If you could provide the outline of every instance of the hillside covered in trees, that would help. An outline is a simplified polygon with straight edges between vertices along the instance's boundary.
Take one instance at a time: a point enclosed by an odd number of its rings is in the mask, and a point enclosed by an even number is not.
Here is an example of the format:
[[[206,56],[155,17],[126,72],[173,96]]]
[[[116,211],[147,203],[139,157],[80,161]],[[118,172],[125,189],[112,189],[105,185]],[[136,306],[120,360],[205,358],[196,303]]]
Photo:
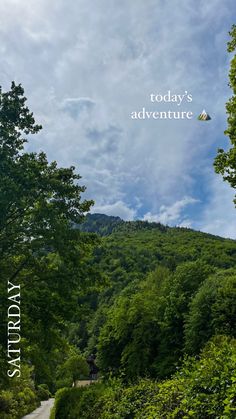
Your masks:
[[[235,419],[236,412],[236,241],[188,229],[141,221],[126,222],[117,217],[111,217],[101,214],[89,214],[94,201],[83,199],[85,188],[81,183],[81,178],[74,167],[59,167],[56,161],[49,162],[44,152],[29,152],[26,143],[41,130],[27,106],[23,87],[13,82],[8,92],[0,91],[0,306],[2,326],[0,330],[0,418],[5,419],[20,419],[39,405],[40,401],[55,395],[55,403],[50,419],[151,419],[158,418]],[[233,147],[227,152],[220,149],[214,167],[234,188],[236,168],[235,159],[236,101],[235,56],[231,64],[230,83],[234,93],[227,106],[228,126],[227,133]],[[86,387],[76,388],[76,381],[89,378],[88,357],[92,353],[100,372],[99,380]],[[234,51],[236,46],[236,27],[233,26],[229,51]]]
[[[232,393],[234,388],[235,346],[236,331],[235,327],[236,313],[236,241],[182,228],[172,228],[158,224],[139,221],[125,222],[117,217],[111,217],[101,214],[88,214],[80,229],[84,231],[95,232],[100,235],[100,243],[94,250],[92,264],[101,274],[103,281],[97,292],[89,293],[78,300],[84,310],[83,321],[71,324],[70,337],[75,345],[86,355],[95,351],[103,383],[94,385],[91,389],[60,390],[56,404],[57,417],[65,417],[70,414],[74,417],[93,418],[194,417],[205,418],[218,417],[217,412],[233,418],[236,407]],[[93,407],[89,408],[91,399]]]

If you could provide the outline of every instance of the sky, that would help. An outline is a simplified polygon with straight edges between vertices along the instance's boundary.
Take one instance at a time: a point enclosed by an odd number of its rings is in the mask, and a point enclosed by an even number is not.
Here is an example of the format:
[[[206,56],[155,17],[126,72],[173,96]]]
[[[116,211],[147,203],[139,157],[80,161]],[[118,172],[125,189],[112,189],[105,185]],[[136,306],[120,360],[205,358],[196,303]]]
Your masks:
[[[140,219],[159,222],[172,226],[184,226],[222,236],[236,238],[236,210],[233,203],[234,191],[214,171],[213,162],[218,148],[227,148],[230,144],[224,133],[227,125],[225,103],[232,94],[228,84],[228,74],[231,56],[227,51],[228,32],[236,19],[236,9],[235,0],[214,0],[210,2],[190,0],[119,0],[13,0],[0,0],[0,83],[4,90],[9,90],[12,80],[23,85],[30,109],[34,112],[37,122],[43,124],[43,130],[31,139],[27,147],[31,151],[45,150],[50,160],[57,160],[59,165],[66,166],[74,165],[82,177],[82,182],[87,188],[85,197],[96,201],[92,211],[118,216],[126,220]],[[144,108],[148,111],[189,111],[193,113],[193,119],[174,120],[154,119],[136,120],[131,118],[131,112],[139,111]],[[181,105],[162,102],[151,102],[150,95],[165,95],[168,91],[176,95],[187,93],[192,95],[192,102],[183,101]],[[210,115],[212,120],[205,122],[196,119],[204,108]]]

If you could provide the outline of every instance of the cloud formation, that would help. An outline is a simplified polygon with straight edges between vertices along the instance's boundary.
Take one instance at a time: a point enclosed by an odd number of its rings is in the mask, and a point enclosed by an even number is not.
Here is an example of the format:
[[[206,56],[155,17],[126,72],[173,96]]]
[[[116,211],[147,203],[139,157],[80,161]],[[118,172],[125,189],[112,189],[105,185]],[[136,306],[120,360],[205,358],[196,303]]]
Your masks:
[[[227,219],[217,203],[219,190],[215,186],[214,176],[212,164],[216,149],[227,144],[223,134],[226,125],[225,102],[231,93],[227,85],[229,58],[226,52],[228,32],[233,22],[232,12],[235,0],[214,0],[210,2],[189,0],[166,2],[159,0],[133,1],[97,0],[93,1],[37,0],[2,0],[0,6],[1,85],[8,90],[11,80],[22,82],[31,108],[44,129],[29,145],[30,150],[45,150],[50,159],[56,159],[62,165],[75,165],[87,187],[87,196],[95,200],[97,209],[115,215],[122,215],[127,219],[158,215],[166,223],[185,223],[220,235],[229,235],[228,219],[233,220],[231,227],[235,229],[234,210],[230,193]],[[193,103],[181,106],[181,110],[191,110],[196,118],[191,121],[135,121],[130,118],[131,112],[145,107],[151,111],[167,110],[169,105],[150,103],[150,93],[165,93],[169,90],[181,95],[186,90],[193,95]],[[200,122],[196,119],[204,107],[213,119],[208,123]],[[218,229],[208,215],[213,207]],[[191,205],[184,204],[186,197],[192,197]]]
[[[135,216],[136,216],[136,212],[134,209],[130,208],[122,201],[116,201],[114,204],[110,204],[98,206],[96,205],[92,210],[93,213],[100,213],[113,216],[118,216],[122,219],[126,221],[134,220]]]
[[[173,223],[176,225],[182,225],[180,226],[190,227],[191,223],[182,218],[182,215],[183,211],[187,205],[194,204],[198,202],[198,200],[190,197],[185,197],[181,200],[177,201],[173,204],[169,206],[163,205],[161,206],[158,214],[154,215],[149,212],[144,215],[143,219],[146,221],[155,222],[159,222],[165,225],[173,225]]]

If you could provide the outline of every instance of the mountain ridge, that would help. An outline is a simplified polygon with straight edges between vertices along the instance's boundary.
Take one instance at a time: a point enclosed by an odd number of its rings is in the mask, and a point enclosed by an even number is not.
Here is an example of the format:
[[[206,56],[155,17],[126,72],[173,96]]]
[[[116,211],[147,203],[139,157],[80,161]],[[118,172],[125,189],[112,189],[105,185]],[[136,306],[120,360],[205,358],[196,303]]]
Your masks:
[[[124,232],[124,231],[128,232],[146,230],[158,230],[164,233],[168,231],[186,231],[202,235],[206,237],[210,237],[214,238],[218,240],[229,240],[235,242],[235,240],[231,238],[228,238],[194,229],[188,227],[172,226],[165,225],[158,222],[152,222],[141,220],[126,221],[121,218],[122,217],[109,215],[101,213],[88,213],[79,228],[82,232],[96,233],[101,236],[107,236],[114,233]]]

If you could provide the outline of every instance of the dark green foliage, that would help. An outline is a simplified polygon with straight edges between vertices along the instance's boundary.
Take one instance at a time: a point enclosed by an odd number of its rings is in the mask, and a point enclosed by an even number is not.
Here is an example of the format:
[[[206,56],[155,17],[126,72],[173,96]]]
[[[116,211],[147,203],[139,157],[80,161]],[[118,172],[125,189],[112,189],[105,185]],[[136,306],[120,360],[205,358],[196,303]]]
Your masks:
[[[50,392],[47,384],[41,384],[37,386],[37,395],[40,401],[48,400],[51,396],[51,393]]]
[[[93,351],[96,345],[100,327],[104,322],[107,310],[113,303],[125,287],[131,284],[131,288],[135,289],[137,283],[145,278],[147,274],[153,271],[159,266],[163,266],[174,272],[177,267],[184,262],[197,261],[201,264],[223,269],[235,266],[236,262],[236,242],[207,234],[186,229],[172,228],[168,228],[165,233],[157,228],[135,230],[126,232],[124,227],[128,224],[124,222],[123,227],[124,231],[114,233],[102,238],[101,244],[94,250],[93,266],[102,273],[107,282],[102,291],[100,290],[99,294],[87,295],[87,297],[80,301],[84,308],[87,307],[87,313],[83,318],[83,329],[78,332],[77,342],[83,350],[85,347],[85,338],[89,339],[89,348]],[[199,278],[197,287],[202,278]],[[72,341],[76,341],[75,335]],[[90,219],[94,219],[92,214]],[[195,279],[191,280],[194,284]],[[87,329],[88,333],[84,333]]]
[[[88,214],[81,225],[77,226],[81,231],[87,232],[91,232],[99,234],[101,236],[105,236],[110,234],[115,230],[121,225],[125,222],[119,217],[108,216],[103,214]]]
[[[107,314],[107,319],[99,335],[98,347],[99,361],[102,369],[106,371],[110,369],[115,371],[120,368],[124,370],[127,377],[131,378],[150,373],[153,368],[153,364],[158,351],[160,328],[159,317],[159,313],[161,309],[161,301],[163,293],[162,289],[165,279],[169,277],[169,272],[164,268],[159,268],[148,277],[146,281],[141,282],[136,290],[128,287],[115,302]]]
[[[85,187],[80,185],[80,175],[76,174],[74,167],[60,168],[55,161],[50,163],[44,153],[27,153],[24,148],[28,135],[37,133],[41,128],[35,121],[27,106],[23,88],[12,83],[11,90],[5,93],[0,89],[0,254],[0,316],[5,325],[7,313],[7,283],[10,281],[21,286],[21,306],[22,312],[21,327],[21,353],[22,369],[26,363],[34,366],[33,378],[37,384],[47,383],[51,391],[55,389],[56,378],[58,365],[63,364],[70,353],[70,345],[67,338],[68,324],[79,313],[78,297],[81,293],[95,287],[99,281],[100,275],[91,264],[91,258],[93,247],[98,241],[94,234],[89,235],[74,228],[74,225],[81,222],[85,214],[90,208],[92,201],[81,200]],[[12,380],[7,378],[6,369],[7,364],[6,351],[7,344],[6,328],[0,328],[0,366],[4,366],[0,384],[3,390],[9,389],[14,405],[19,393],[11,390]],[[27,390],[28,386],[26,382],[22,392],[31,392],[32,402],[27,403],[30,394],[22,394],[22,403],[28,404],[27,411],[36,407],[32,400],[37,400],[35,389]],[[19,413],[27,410],[18,406]],[[10,418],[15,417],[12,412]]]
[[[181,263],[188,261],[195,261],[200,259],[204,262],[210,265],[222,268],[228,268],[235,265],[236,261],[236,245],[235,241],[221,238],[203,233],[185,229],[170,228],[165,232],[155,228],[130,231],[125,231],[126,222],[124,225],[124,231],[114,233],[109,236],[102,239],[102,246],[96,249],[94,262],[98,264],[105,274],[109,276],[114,283],[122,282],[122,286],[135,278],[142,278],[146,273],[154,270],[157,266],[161,264],[173,271]]]
[[[129,379],[140,376],[150,375],[154,377],[164,377],[174,370],[176,364],[183,353],[184,339],[184,321],[189,309],[189,304],[193,296],[203,282],[213,270],[202,262],[189,262],[179,266],[174,274],[163,267],[158,268],[134,288],[128,286],[115,301],[111,308],[107,311],[104,325],[101,329],[98,340],[98,355],[101,368],[105,371],[117,371],[121,368]]]
[[[236,340],[222,336],[218,336],[207,345],[202,352],[199,360],[193,358],[186,359],[181,369],[170,379],[159,383],[151,380],[141,380],[135,385],[126,387],[120,380],[109,380],[105,386],[101,384],[79,389],[62,390],[56,394],[56,406],[53,419],[80,419],[98,418],[105,419],[114,418],[118,419],[185,418],[207,419],[214,418],[235,418],[236,408],[235,392],[236,388],[235,374],[236,362]]]
[[[36,393],[33,380],[32,379],[32,369],[25,365],[22,365],[21,372],[22,373],[21,378],[14,378],[9,382],[8,389],[4,389],[0,390],[0,419],[21,419],[25,415],[33,410],[39,406],[39,399]]]
[[[97,297],[97,302],[90,311],[84,326],[88,331],[88,350],[93,352],[97,348],[99,365],[103,372],[119,373],[120,369],[125,373],[127,379],[139,376],[166,377],[172,373],[183,357],[185,345],[185,324],[191,302],[199,288],[209,276],[219,268],[226,268],[235,266],[236,258],[236,241],[224,239],[207,234],[186,229],[172,228],[161,229],[157,226],[146,227],[141,223],[124,222],[117,225],[115,232],[103,238],[101,244],[94,252],[94,262],[109,280],[108,284]],[[109,226],[109,217],[99,216],[101,229],[103,222]],[[91,215],[86,221],[93,227],[93,218],[97,219],[97,215]],[[159,281],[158,275],[162,276],[161,272],[166,272],[164,281]],[[82,303],[89,306],[91,301],[89,296]],[[212,329],[207,339],[216,333]],[[199,349],[205,344],[205,340],[199,344]],[[208,327],[202,326],[203,335]]]
[[[222,418],[235,418],[236,410],[236,401],[235,397],[236,385],[236,340],[222,336],[218,336],[207,345],[202,352],[200,359],[186,359],[181,369],[170,379],[159,383],[151,380],[141,380],[136,385],[125,387],[120,380],[107,381],[106,386],[94,385],[88,388],[64,390],[57,392],[55,414],[51,419],[87,419],[91,418],[104,419],[114,418],[119,419],[185,418],[207,419]]]
[[[50,419],[95,419],[99,417],[99,409],[97,403],[102,395],[105,387],[101,384],[93,384],[89,387],[84,387],[67,389],[65,388],[60,390],[56,393],[56,397],[54,409],[51,415]]]
[[[104,214],[95,213],[93,214],[88,214],[85,218],[82,224],[77,227],[82,231],[89,232],[93,232],[98,234],[101,236],[106,236],[111,234],[115,232],[122,232],[126,233],[135,231],[146,230],[151,230],[155,229],[159,230],[163,232],[167,231],[169,227],[166,227],[160,223],[144,221],[139,220],[130,222],[131,221],[125,222],[120,217],[108,216]]]
[[[76,381],[82,379],[88,379],[89,374],[89,370],[88,365],[85,359],[82,355],[77,354],[73,354],[58,368],[57,379],[57,388],[68,387],[70,387],[75,384]]]
[[[201,285],[213,270],[213,268],[200,261],[194,262],[187,262],[178,266],[174,274],[171,275],[169,279],[165,284],[163,295],[161,302],[161,311],[159,315],[160,332],[159,337],[159,345],[157,349],[157,356],[155,362],[155,372],[159,377],[163,377],[167,376],[174,371],[175,366],[179,363],[183,355],[184,343],[184,324],[185,318],[189,310],[189,305],[193,297]]]
[[[229,85],[233,91],[233,95],[226,104],[226,111],[228,116],[227,123],[228,121],[228,126],[225,133],[229,138],[231,147],[227,152],[222,149],[218,149],[218,154],[215,160],[215,171],[223,176],[223,179],[227,181],[234,188],[236,188],[236,55],[234,55],[231,61],[231,65],[229,75]],[[233,53],[236,48],[236,25],[233,25],[230,33],[231,39],[228,43],[228,52]],[[236,205],[236,198],[234,201]]]
[[[185,348],[189,353],[198,353],[204,344],[208,341],[211,336],[219,334],[224,334],[230,336],[236,337],[236,274],[235,270],[229,270],[216,273],[216,274],[205,281],[193,299],[190,306],[190,311],[185,326],[185,337],[186,341]]]

